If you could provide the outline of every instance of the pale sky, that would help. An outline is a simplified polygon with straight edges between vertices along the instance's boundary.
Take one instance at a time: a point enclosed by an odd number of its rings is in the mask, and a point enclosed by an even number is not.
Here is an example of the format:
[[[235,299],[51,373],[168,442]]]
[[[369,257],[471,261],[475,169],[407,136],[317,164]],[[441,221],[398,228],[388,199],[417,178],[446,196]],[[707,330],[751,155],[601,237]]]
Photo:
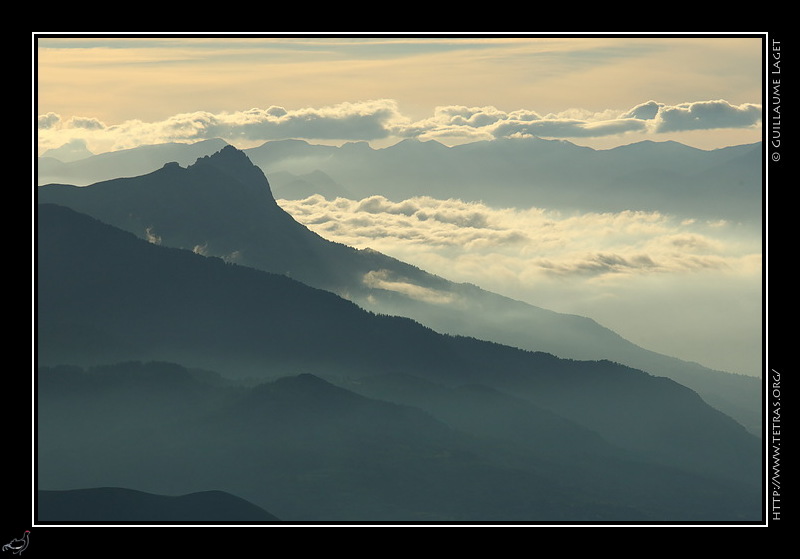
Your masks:
[[[519,135],[562,139],[600,149],[647,140],[676,140],[705,150],[762,140],[762,34],[747,36],[623,36],[565,37],[520,36],[288,37],[168,37],[34,36],[34,95],[39,153],[81,138],[93,153],[166,142],[189,142],[219,137],[242,149],[272,140],[296,137],[321,144],[364,140],[379,148],[406,138],[434,139],[449,144]],[[736,224],[692,230],[679,217],[655,216],[659,230],[636,228],[641,234],[613,245],[615,254],[651,257],[666,264],[656,273],[602,275],[566,282],[562,276],[533,274],[544,257],[568,268],[582,256],[610,249],[593,241],[601,238],[595,215],[574,221],[554,218],[573,240],[562,251],[525,242],[477,253],[481,242],[463,245],[457,253],[450,247],[412,245],[354,228],[342,235],[318,225],[323,236],[360,247],[368,245],[457,281],[466,281],[555,310],[590,316],[644,347],[734,372],[759,375],[761,359],[761,235],[752,229],[743,237]],[[539,208],[515,208],[493,227],[495,232],[535,231]],[[713,255],[719,265],[700,272],[687,264],[692,258],[665,259],[664,247],[674,247],[677,238],[682,249]],[[326,209],[313,201],[282,204],[301,221]],[[493,220],[497,209],[478,208]],[[341,224],[353,215],[341,214]]]

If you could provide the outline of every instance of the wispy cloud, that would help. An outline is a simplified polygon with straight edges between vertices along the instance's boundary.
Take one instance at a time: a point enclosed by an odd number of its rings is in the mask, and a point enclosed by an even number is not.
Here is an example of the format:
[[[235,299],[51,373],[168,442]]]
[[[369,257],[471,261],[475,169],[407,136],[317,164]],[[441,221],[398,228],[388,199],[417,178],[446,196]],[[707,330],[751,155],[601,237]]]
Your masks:
[[[391,291],[405,295],[409,298],[429,303],[438,304],[451,304],[456,302],[457,297],[453,294],[421,286],[402,278],[395,278],[388,270],[373,270],[364,275],[363,281],[366,286],[379,289]]]

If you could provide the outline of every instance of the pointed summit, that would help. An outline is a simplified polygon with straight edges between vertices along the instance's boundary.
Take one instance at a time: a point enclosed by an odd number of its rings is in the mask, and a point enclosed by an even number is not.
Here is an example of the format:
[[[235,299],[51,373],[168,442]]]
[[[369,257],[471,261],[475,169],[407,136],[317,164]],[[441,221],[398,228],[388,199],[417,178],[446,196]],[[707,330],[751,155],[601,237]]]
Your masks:
[[[64,205],[157,243],[233,260],[245,249],[247,233],[266,227],[272,231],[290,229],[292,220],[276,203],[265,175],[243,152],[231,146],[226,146],[213,154],[201,157],[185,168],[176,163],[168,163],[158,170],[139,177],[116,179],[78,188],[61,185],[39,186],[38,202]]]
[[[354,249],[339,244],[329,248],[329,243],[296,221],[277,204],[265,174],[240,150],[232,146],[225,146],[215,153],[197,158],[195,162],[185,168],[170,162],[158,170],[143,176],[110,180],[83,187],[54,184],[38,187],[38,202],[64,205],[161,245],[190,250],[202,254],[300,279],[313,278],[309,283],[333,290],[340,275],[361,276],[367,271],[346,263],[358,255]],[[328,274],[333,280],[328,280],[319,261],[320,257],[339,273]]]
[[[218,151],[212,154],[204,156],[198,158],[196,162],[193,166],[202,166],[208,164],[214,165],[215,167],[230,170],[238,167],[242,169],[255,167],[244,152],[231,145],[227,145]]]
[[[266,191],[271,202],[275,204],[274,198],[268,181],[262,170],[251,162],[245,153],[231,145],[227,145],[214,154],[201,157],[192,165],[187,168],[190,172],[203,174],[210,173],[221,173],[226,176],[227,180],[234,179],[243,185],[249,192],[263,195]]]

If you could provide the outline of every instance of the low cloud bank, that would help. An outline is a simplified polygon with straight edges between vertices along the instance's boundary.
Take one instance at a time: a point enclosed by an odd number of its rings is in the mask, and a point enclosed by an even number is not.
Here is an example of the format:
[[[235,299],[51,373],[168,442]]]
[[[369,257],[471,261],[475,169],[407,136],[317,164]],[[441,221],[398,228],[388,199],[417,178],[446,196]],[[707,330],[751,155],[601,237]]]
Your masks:
[[[314,196],[301,200],[278,200],[280,205],[302,223],[328,239],[359,248],[372,248],[455,282],[465,282],[548,309],[590,317],[643,347],[720,369],[745,374],[759,374],[761,359],[762,261],[760,232],[731,222],[684,219],[656,212],[578,213],[564,214],[539,208],[492,208],[480,203],[419,197],[395,202],[379,195],[357,200]],[[438,304],[458,304],[441,293],[428,291],[376,271],[364,279],[372,285]]]
[[[615,277],[634,274],[676,274],[713,269],[728,274],[760,275],[760,239],[743,235],[735,224],[681,219],[655,212],[628,211],[613,213],[587,213],[567,215],[539,208],[492,208],[481,203],[418,197],[396,202],[377,195],[360,200],[330,199],[315,195],[302,200],[282,200],[278,202],[294,217],[326,238],[361,248],[369,247],[425,266],[441,258],[453,260],[451,271],[513,274],[518,277],[552,276]]]
[[[289,138],[325,141],[369,141],[398,138],[482,140],[526,136],[561,139],[596,138],[633,132],[656,135],[661,133],[705,129],[748,128],[761,126],[762,107],[758,104],[733,105],[724,100],[699,101],[672,106],[650,100],[630,109],[593,112],[574,108],[555,114],[540,114],[533,110],[502,111],[493,106],[471,107],[453,105],[437,107],[430,118],[414,121],[404,115],[393,99],[379,99],[317,108],[289,109],[277,106],[222,113],[200,112],[178,114],[159,122],[128,121],[118,124],[106,124],[90,116],[64,118],[52,112],[38,116],[39,149],[55,148],[77,138],[115,150],[166,142],[191,142],[213,138],[222,138],[230,142],[259,142]]]

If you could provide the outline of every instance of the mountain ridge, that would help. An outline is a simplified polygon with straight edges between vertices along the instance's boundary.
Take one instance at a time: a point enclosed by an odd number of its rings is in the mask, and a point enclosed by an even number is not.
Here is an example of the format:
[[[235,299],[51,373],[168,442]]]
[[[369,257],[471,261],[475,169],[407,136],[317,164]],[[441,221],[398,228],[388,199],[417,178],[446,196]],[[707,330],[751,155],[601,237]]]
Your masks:
[[[375,251],[356,249],[328,241],[298,223],[277,205],[265,174],[243,151],[227,145],[222,151],[200,158],[187,168],[171,164],[144,176],[109,180],[86,187],[47,185],[36,188],[38,201],[67,205],[154,242],[220,257],[228,261],[292,277],[308,284],[343,296],[374,312],[406,316],[440,331],[500,341],[518,347],[582,359],[608,359],[678,380],[694,389],[756,433],[760,433],[760,384],[757,378],[743,378],[689,364],[636,347],[609,330],[584,317],[562,315],[493,294],[467,284],[455,284]],[[413,298],[418,293],[443,301],[456,301],[459,305],[433,304]],[[729,385],[724,394],[714,387],[721,381]],[[364,280],[377,277],[379,281],[368,284]]]
[[[483,141],[425,150],[427,143],[416,142],[412,151],[397,144],[384,148],[360,151],[357,155],[326,146],[287,144],[279,150],[271,142],[245,150],[249,157],[268,174],[278,171],[299,171],[296,161],[303,161],[305,174],[312,168],[324,172],[337,183],[345,185],[355,200],[378,194],[396,201],[424,195],[447,200],[456,192],[461,200],[480,201],[492,207],[542,207],[565,211],[654,211],[691,218],[742,220],[757,222],[761,219],[761,142],[732,147],[722,150],[702,150],[674,142],[645,141],[605,150],[599,150],[561,141],[530,138]],[[288,184],[275,184],[275,193],[278,198],[297,199]],[[717,202],[722,196],[728,201],[724,206]]]
[[[234,385],[218,386],[190,374],[179,374],[186,382],[165,394],[159,377],[165,370],[180,371],[176,366],[162,363],[125,363],[97,368],[41,368],[37,371],[39,443],[37,479],[40,487],[82,487],[115,484],[153,493],[183,494],[215,486],[264,506],[285,521],[423,520],[490,521],[753,521],[758,513],[757,492],[717,476],[702,476],[637,459],[575,424],[533,421],[526,428],[555,431],[546,439],[508,436],[506,422],[488,422],[476,431],[453,419],[452,414],[472,417],[471,421],[506,416],[507,402],[482,399],[484,394],[500,395],[486,387],[446,388],[442,394],[450,404],[444,418],[411,406],[356,394],[307,373],[266,381],[249,388]],[[143,395],[162,394],[165,398],[149,398],[143,407]],[[595,437],[593,444],[583,444],[586,436]],[[471,394],[466,401],[452,395]]]

